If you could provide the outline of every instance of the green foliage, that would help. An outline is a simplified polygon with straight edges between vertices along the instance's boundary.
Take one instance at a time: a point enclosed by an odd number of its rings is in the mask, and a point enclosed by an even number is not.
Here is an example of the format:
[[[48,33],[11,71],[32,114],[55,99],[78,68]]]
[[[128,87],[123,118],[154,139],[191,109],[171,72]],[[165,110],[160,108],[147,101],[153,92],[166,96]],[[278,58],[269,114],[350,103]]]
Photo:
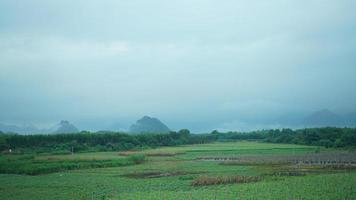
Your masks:
[[[36,176],[5,174],[0,174],[0,199],[22,200],[38,200],[51,199],[64,200],[73,199],[77,200],[98,199],[199,199],[239,199],[243,200],[248,199],[278,200],[291,199],[356,199],[356,176],[355,169],[336,169],[330,168],[324,169],[311,166],[301,166],[297,167],[273,164],[257,165],[253,164],[247,165],[222,165],[215,161],[203,161],[196,158],[201,157],[214,156],[231,157],[252,156],[259,160],[268,157],[287,157],[295,155],[307,155],[319,148],[320,153],[330,153],[338,150],[312,146],[240,141],[238,142],[221,142],[152,148],[139,151],[127,151],[131,153],[147,155],[143,164],[135,165],[128,159],[130,154],[122,156],[117,152],[102,152],[76,153],[69,155],[37,154],[21,155],[1,155],[0,160],[13,163],[22,162],[26,165],[32,166],[36,163],[45,167],[50,163],[58,164],[63,163],[95,163],[102,166],[101,163],[118,162],[123,162],[127,165],[81,168],[70,171],[66,170],[55,173],[46,173]],[[254,182],[242,177],[261,177],[260,181]],[[204,184],[200,186],[193,186],[194,180]],[[163,156],[148,156],[159,154]]]
[[[21,155],[17,156],[13,155],[9,156],[0,156],[0,173],[15,174],[21,174],[34,175],[45,174],[70,170],[79,169],[99,168],[112,167],[125,166],[129,165],[142,163],[144,161],[144,157],[140,156],[131,157],[112,160],[86,160],[80,159],[56,160],[47,159],[49,160],[41,160],[35,159],[35,155]]]
[[[130,135],[124,133],[114,132],[97,132],[95,133],[85,132],[70,134],[33,135],[0,134],[0,151],[7,151],[12,148],[13,153],[34,152],[73,152],[104,151],[117,151],[148,148],[154,148],[164,146],[173,146],[191,144],[201,144],[210,143],[216,141],[256,140],[274,143],[288,143],[329,147],[356,147],[356,128],[337,128],[327,127],[325,128],[314,128],[294,130],[288,129],[281,129],[256,131],[244,133],[245,132],[232,132],[222,133],[215,131],[209,134],[191,134],[188,129],[183,129],[177,132],[172,132],[164,134],[156,134],[152,133],[148,134]]]
[[[139,164],[144,162],[145,160],[145,155],[143,154],[133,154],[128,156],[128,160],[136,164]]]
[[[294,131],[290,129],[274,130],[269,130],[260,133],[265,136],[265,141],[269,142],[282,143],[291,143],[309,145],[314,145],[328,147],[356,147],[356,128],[339,128],[327,127],[325,128],[316,128],[300,129]]]
[[[277,143],[288,143],[308,145],[312,145],[328,147],[356,147],[356,128],[342,128],[326,127],[324,128],[311,128],[294,130],[288,129],[280,129],[256,131],[246,133],[232,132],[216,134],[216,132],[211,134],[218,135],[218,140],[222,141],[231,140],[262,140],[266,142]]]

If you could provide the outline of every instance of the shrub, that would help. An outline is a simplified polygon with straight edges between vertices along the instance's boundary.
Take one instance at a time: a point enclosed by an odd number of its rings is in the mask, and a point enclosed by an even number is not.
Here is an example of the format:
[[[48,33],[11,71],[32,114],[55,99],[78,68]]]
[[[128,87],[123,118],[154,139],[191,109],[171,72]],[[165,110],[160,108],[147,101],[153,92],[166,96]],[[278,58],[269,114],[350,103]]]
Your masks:
[[[144,162],[145,160],[145,155],[141,154],[132,154],[134,155],[129,155],[128,160],[136,164],[139,164]]]

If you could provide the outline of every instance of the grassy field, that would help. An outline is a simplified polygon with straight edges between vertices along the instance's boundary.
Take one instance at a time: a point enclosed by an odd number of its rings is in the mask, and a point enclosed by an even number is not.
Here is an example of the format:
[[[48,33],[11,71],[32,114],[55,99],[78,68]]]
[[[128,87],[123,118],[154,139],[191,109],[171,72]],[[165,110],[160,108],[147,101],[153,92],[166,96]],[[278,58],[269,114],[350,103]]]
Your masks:
[[[317,155],[332,152],[336,150],[307,146],[250,142],[231,142],[171,147],[165,147],[141,151],[115,152],[80,153],[72,155],[33,155],[25,157],[8,155],[2,155],[0,159],[5,163],[10,159],[14,164],[19,160],[27,160],[21,164],[56,162],[54,163],[69,162],[115,162],[123,162],[133,154],[145,154],[146,160],[140,164],[120,165],[113,167],[102,166],[71,170],[63,170],[58,172],[35,175],[0,174],[0,199],[24,199],[28,200],[35,199],[108,199],[324,199],[356,199],[356,172],[353,165],[333,167],[326,167],[318,165],[297,165],[289,163],[255,163],[250,164],[207,159],[203,158],[227,158],[256,160],[279,157],[294,157],[301,159],[300,155],[309,154]]]

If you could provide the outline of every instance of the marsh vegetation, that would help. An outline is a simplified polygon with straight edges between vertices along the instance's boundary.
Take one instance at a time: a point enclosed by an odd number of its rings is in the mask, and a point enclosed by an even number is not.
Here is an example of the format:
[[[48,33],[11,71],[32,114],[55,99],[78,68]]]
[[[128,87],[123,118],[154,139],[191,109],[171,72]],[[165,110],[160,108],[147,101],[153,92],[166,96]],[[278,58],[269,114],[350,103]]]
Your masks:
[[[63,154],[40,153],[28,155],[1,155],[2,166],[11,166],[14,171],[2,172],[0,179],[1,199],[98,199],[236,199],[236,197],[240,199],[352,199],[356,197],[356,172],[354,164],[354,154],[353,150],[332,149],[323,147],[288,144],[278,144],[244,141],[236,142],[220,142],[155,148],[151,148],[122,151],[98,152]],[[67,165],[76,164],[74,168],[57,168],[57,166]],[[23,165],[32,169],[22,169]],[[331,164],[321,162],[329,160]],[[305,165],[299,161],[308,161]],[[319,161],[311,164],[311,160]],[[31,174],[29,175],[15,175],[17,174]],[[41,165],[43,168],[35,169]],[[52,170],[47,171],[45,167]]]

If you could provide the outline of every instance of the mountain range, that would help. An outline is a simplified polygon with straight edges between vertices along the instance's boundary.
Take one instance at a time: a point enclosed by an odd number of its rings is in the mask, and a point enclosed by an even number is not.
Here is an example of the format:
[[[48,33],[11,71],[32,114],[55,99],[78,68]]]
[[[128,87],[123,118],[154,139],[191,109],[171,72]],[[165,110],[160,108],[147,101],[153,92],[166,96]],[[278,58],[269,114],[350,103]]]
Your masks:
[[[36,127],[32,125],[25,125],[21,126],[13,125],[9,125],[1,123],[0,124],[0,131],[10,133],[18,133],[22,134],[33,133],[37,133],[41,131]]]
[[[356,112],[352,112],[344,114],[338,114],[331,111],[327,109],[322,109],[324,110],[319,110],[308,115],[298,114],[288,114],[274,120],[272,119],[268,122],[262,124],[259,128],[271,128],[270,124],[278,124],[277,128],[294,128],[292,129],[315,127],[356,127]],[[21,126],[15,125],[7,125],[0,122],[0,131],[7,133],[32,134],[66,133],[74,133],[79,131],[77,127],[66,120],[63,120],[51,128],[45,129],[40,129],[33,125],[25,125]],[[136,121],[136,123],[132,124],[128,130],[129,133],[149,133],[153,132],[158,133],[166,133],[170,131],[168,127],[158,119],[153,117],[145,116],[140,119]],[[238,130],[239,126],[237,126],[233,129]],[[253,127],[253,121],[249,124]],[[120,130],[124,132],[124,129]],[[202,126],[206,127],[204,124]]]
[[[59,122],[59,123],[52,127],[48,129],[40,129],[33,125],[26,125],[22,126],[14,125],[8,125],[0,123],[0,131],[4,132],[5,133],[9,133],[28,134],[39,134],[58,133],[74,133],[79,131],[75,126],[68,121],[64,120],[63,120]]]

